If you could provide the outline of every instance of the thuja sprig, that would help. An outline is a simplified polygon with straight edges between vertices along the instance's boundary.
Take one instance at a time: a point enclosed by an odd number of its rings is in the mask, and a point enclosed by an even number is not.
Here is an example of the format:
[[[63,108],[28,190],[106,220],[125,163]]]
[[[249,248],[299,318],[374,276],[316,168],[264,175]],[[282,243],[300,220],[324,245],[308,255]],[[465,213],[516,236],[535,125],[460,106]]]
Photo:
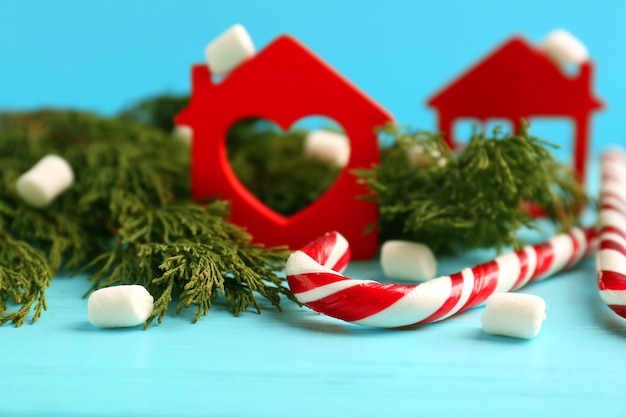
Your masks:
[[[281,293],[291,297],[281,274],[287,254],[284,248],[267,249],[251,242],[251,237],[242,229],[228,223],[226,204],[218,202],[203,207],[189,201],[189,150],[161,130],[120,119],[108,119],[82,112],[49,110],[31,113],[0,114],[0,161],[4,163],[0,178],[0,220],[9,242],[21,241],[20,246],[5,244],[5,249],[20,249],[23,256],[5,256],[4,271],[16,271],[6,283],[7,289],[0,300],[4,319],[20,323],[35,302],[35,320],[45,305],[44,288],[30,270],[19,266],[24,259],[34,259],[38,249],[45,255],[45,266],[54,274],[61,268],[79,268],[92,274],[93,289],[115,284],[134,283],[146,285],[158,302],[149,323],[155,318],[162,319],[172,298],[179,297],[178,310],[196,305],[195,321],[210,308],[215,297],[223,294],[235,315],[252,305],[258,312],[261,306],[254,297],[259,294],[278,307]],[[27,206],[15,194],[15,180],[43,156],[50,153],[58,154],[67,160],[77,174],[75,184],[46,209],[35,209]],[[20,319],[6,315],[7,301],[20,304]],[[19,289],[22,282],[31,282],[27,292]]]
[[[576,223],[581,209],[589,200],[570,169],[556,162],[548,148],[554,145],[530,135],[527,124],[515,135],[503,135],[497,128],[491,137],[476,132],[466,146],[457,152],[452,152],[439,135],[410,129],[390,124],[381,129],[381,135],[391,137],[393,145],[383,151],[381,163],[373,168],[355,172],[374,195],[365,198],[379,205],[380,213],[379,226],[384,239],[406,239],[428,243],[436,253],[449,253],[472,248],[520,246],[517,234],[521,227],[538,228],[537,223],[526,208],[530,205],[541,208],[549,218],[562,228],[568,228]]]
[[[260,294],[278,308],[281,294],[295,300],[283,283],[283,279],[277,272],[282,270],[288,251],[284,248],[265,248],[261,245],[251,243],[251,237],[243,230],[223,220],[229,209],[224,202],[215,202],[205,206],[190,203],[149,209],[123,223],[117,233],[119,239],[113,249],[97,257],[87,268],[100,268],[91,275],[92,289],[113,285],[134,283],[144,285],[155,297],[155,309],[146,324],[146,328],[155,318],[161,322],[177,292],[178,302],[176,313],[187,307],[196,306],[194,321],[207,314],[215,298],[223,294],[235,316],[252,305],[258,313],[262,306],[257,302],[255,294]]]
[[[52,274],[45,257],[28,243],[15,240],[0,230],[0,324],[13,323],[17,328],[23,324],[34,306],[34,313],[32,317],[32,322],[36,321],[47,308],[45,297],[45,290],[50,284]],[[9,303],[16,307],[12,312]]]
[[[189,102],[189,95],[164,94],[146,98],[128,107],[118,114],[119,119],[154,127],[166,132],[171,132],[174,126],[174,116],[184,108]]]

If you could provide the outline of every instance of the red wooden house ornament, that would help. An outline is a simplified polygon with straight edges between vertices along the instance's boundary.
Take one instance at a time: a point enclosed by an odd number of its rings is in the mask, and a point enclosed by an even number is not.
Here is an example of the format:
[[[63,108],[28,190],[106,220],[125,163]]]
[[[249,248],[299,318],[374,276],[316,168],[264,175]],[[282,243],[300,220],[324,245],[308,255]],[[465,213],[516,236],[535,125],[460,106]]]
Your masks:
[[[269,246],[284,245],[297,249],[325,232],[337,230],[349,240],[354,258],[366,259],[375,256],[378,246],[377,233],[364,234],[364,226],[377,221],[377,205],[357,200],[355,196],[367,194],[366,188],[358,184],[349,170],[368,167],[379,160],[378,141],[373,129],[393,119],[391,115],[297,40],[288,36],[281,36],[258,53],[235,69],[219,83],[212,82],[210,70],[206,65],[195,65],[192,69],[192,92],[190,104],[176,118],[176,124],[189,126],[193,129],[192,152],[192,191],[194,199],[218,197],[230,200],[232,208],[231,220],[236,224],[246,227],[256,241]],[[255,117],[273,121],[283,129],[287,129],[298,120],[308,116],[323,116],[334,120],[342,126],[351,143],[350,161],[332,186],[315,202],[292,216],[285,217],[267,207],[243,186],[234,173],[227,158],[226,143],[227,132],[234,123],[245,118]]]
[[[469,118],[484,122],[492,118],[509,119],[516,133],[522,120],[540,116],[571,118],[575,123],[575,142],[573,160],[573,166],[580,179],[584,180],[589,142],[591,114],[604,106],[593,94],[592,89],[593,64],[588,61],[581,64],[577,75],[568,75],[551,59],[541,50],[535,48],[522,38],[513,37],[464,74],[428,100],[428,105],[439,113],[438,127],[451,147],[456,147],[456,138],[452,137],[454,122],[459,118]]]

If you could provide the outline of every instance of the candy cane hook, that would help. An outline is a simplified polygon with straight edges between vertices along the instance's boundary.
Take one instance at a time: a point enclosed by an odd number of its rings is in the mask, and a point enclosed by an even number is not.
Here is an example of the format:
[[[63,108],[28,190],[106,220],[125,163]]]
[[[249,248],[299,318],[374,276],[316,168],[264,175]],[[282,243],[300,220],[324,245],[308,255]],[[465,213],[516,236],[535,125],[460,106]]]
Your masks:
[[[626,318],[626,154],[622,149],[605,152],[601,157],[601,187],[599,201],[598,228],[599,232],[599,251],[596,258],[596,265],[598,272],[598,286],[601,298],[609,307],[619,315]]]
[[[557,235],[546,242],[535,246],[527,246],[516,252],[500,255],[491,261],[449,276],[444,276],[416,285],[381,284],[375,281],[351,279],[340,274],[349,261],[349,245],[338,232],[327,233],[299,250],[291,254],[287,262],[286,269],[288,284],[297,299],[317,312],[349,322],[366,326],[386,328],[402,327],[443,320],[459,312],[480,305],[493,293],[516,290],[530,282],[540,280],[574,264],[595,249],[595,229],[574,229],[569,233]]]

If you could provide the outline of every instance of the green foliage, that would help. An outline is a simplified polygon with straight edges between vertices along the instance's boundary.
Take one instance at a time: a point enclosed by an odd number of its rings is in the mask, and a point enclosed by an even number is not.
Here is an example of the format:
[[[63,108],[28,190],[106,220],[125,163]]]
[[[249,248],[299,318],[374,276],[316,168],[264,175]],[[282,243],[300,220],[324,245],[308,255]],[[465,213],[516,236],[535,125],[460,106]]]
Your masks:
[[[99,251],[98,243],[103,234],[107,234],[96,215],[104,210],[98,209],[95,216],[78,214],[89,213],[89,207],[85,207],[83,212],[75,202],[80,198],[80,183],[71,189],[55,202],[46,210],[37,209],[29,206],[19,199],[15,190],[17,178],[32,167],[37,161],[47,154],[57,154],[71,161],[73,167],[75,163],[73,155],[78,155],[86,147],[85,136],[92,129],[97,129],[96,119],[86,115],[79,117],[74,113],[58,113],[50,111],[43,111],[31,114],[0,114],[0,162],[2,166],[0,173],[0,223],[4,231],[14,238],[26,242],[31,242],[45,253],[51,269],[56,272],[64,263],[69,267],[77,267]]]
[[[203,207],[189,201],[189,150],[160,130],[124,120],[108,119],[81,112],[48,110],[31,113],[12,113],[0,115],[0,203],[0,225],[7,238],[3,246],[2,266],[5,270],[2,280],[1,320],[22,324],[34,301],[39,300],[33,320],[37,319],[45,302],[41,277],[50,277],[38,271],[44,266],[54,274],[61,268],[80,268],[92,272],[93,289],[108,285],[135,283],[146,285],[157,301],[152,317],[161,320],[174,293],[179,292],[181,299],[178,310],[194,305],[198,308],[194,321],[211,306],[211,300],[223,292],[235,315],[252,305],[260,310],[254,294],[259,294],[278,306],[280,294],[291,295],[277,274],[282,270],[288,252],[283,248],[267,249],[252,243],[244,230],[226,222],[227,209],[224,203],[217,202]],[[15,191],[15,183],[19,175],[31,168],[40,158],[49,153],[60,155],[69,162],[76,174],[76,183],[45,209],[32,208],[21,201]],[[33,262],[29,269],[19,265],[29,259],[36,259],[37,249],[46,255],[46,263]],[[23,305],[18,313],[9,316],[5,312],[8,301]],[[22,283],[34,279],[29,286]]]
[[[371,169],[359,170],[356,174],[375,196],[363,197],[379,205],[380,209],[379,225],[383,239],[405,239],[427,243],[437,253],[452,253],[467,249],[490,247],[521,246],[516,236],[521,227],[537,228],[537,223],[526,208],[533,206],[541,208],[548,217],[565,230],[577,222],[579,212],[587,202],[587,197],[570,170],[555,161],[547,146],[553,146],[545,141],[529,135],[528,126],[524,126],[517,135],[502,135],[497,128],[491,138],[477,132],[472,136],[467,146],[456,153],[451,151],[439,135],[406,129],[396,125],[388,125],[381,129],[381,134],[393,138],[393,145],[384,151],[381,163]]]
[[[212,300],[224,293],[235,316],[253,305],[258,313],[262,310],[254,295],[256,291],[278,308],[281,294],[294,298],[282,284],[282,278],[274,272],[283,269],[287,252],[282,248],[264,249],[261,245],[251,244],[250,237],[242,229],[222,220],[229,210],[225,202],[214,202],[206,207],[190,203],[149,209],[122,224],[117,235],[119,239],[113,249],[97,257],[88,267],[98,266],[99,270],[92,275],[93,289],[119,284],[137,283],[145,286],[151,294],[155,294],[155,309],[146,324],[146,328],[156,317],[161,322],[175,291],[180,291],[177,312],[193,305],[197,307],[193,322],[207,314],[212,305]]]
[[[39,252],[26,242],[14,240],[4,233],[0,233],[0,324],[11,322],[17,327],[22,325],[34,304],[34,314],[32,319],[33,323],[47,308],[45,297],[45,290],[49,286],[52,275],[45,258]],[[20,307],[14,311],[7,311],[9,308],[7,302]]]
[[[184,108],[189,103],[189,97],[186,95],[161,95],[148,98],[141,101],[122,111],[118,116],[122,120],[139,123],[144,125],[151,126],[166,132],[172,132],[174,125],[174,116]]]

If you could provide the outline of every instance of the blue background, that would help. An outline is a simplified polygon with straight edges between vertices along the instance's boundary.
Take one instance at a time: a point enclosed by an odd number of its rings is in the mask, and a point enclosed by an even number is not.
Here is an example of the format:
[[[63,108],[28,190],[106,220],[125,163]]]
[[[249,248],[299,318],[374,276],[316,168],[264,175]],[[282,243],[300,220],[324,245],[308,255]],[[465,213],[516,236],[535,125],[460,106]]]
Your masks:
[[[219,306],[194,326],[188,314],[167,317],[163,325],[150,328],[103,331],[90,326],[86,318],[86,300],[80,297],[89,286],[82,276],[71,280],[58,276],[49,291],[49,311],[34,325],[0,327],[0,416],[47,415],[231,415],[278,416],[309,415],[512,415],[626,415],[624,350],[626,333],[625,323],[610,312],[597,296],[593,263],[589,261],[574,271],[524,290],[547,299],[548,319],[536,340],[522,341],[484,335],[480,329],[480,308],[441,323],[406,331],[380,331],[347,325],[286,303],[282,314],[270,310],[260,315],[247,313],[236,319]],[[288,1],[16,1],[0,1],[0,109],[28,109],[45,106],[87,109],[110,115],[148,94],[189,92],[189,65],[202,61],[205,44],[233,23],[244,23],[259,49],[283,32],[296,36],[395,115],[396,120],[429,130],[435,128],[434,114],[424,106],[425,100],[515,32],[537,43],[551,30],[562,26],[585,42],[596,65],[596,91],[608,108],[594,118],[592,160],[609,143],[626,144],[622,131],[626,104],[623,43],[626,39],[626,1],[474,1],[343,1],[292,2]],[[376,261],[351,265],[348,276],[379,279],[382,274]],[[451,273],[477,260],[471,257],[442,260],[440,273]],[[568,147],[567,128],[546,127],[545,136]],[[596,191],[597,166],[590,171],[591,193]]]
[[[189,68],[192,63],[203,62],[204,45],[234,23],[241,23],[248,29],[258,50],[282,33],[293,34],[389,110],[400,122],[426,129],[435,129],[434,113],[425,107],[425,100],[513,34],[523,34],[532,42],[539,42],[553,28],[566,28],[587,45],[593,60],[597,63],[596,92],[609,106],[593,120],[596,143],[605,138],[615,140],[623,126],[621,122],[626,103],[626,86],[623,75],[625,59],[620,46],[626,37],[626,2],[618,1],[462,1],[336,1],[328,0],[291,2],[286,0],[247,1],[243,0],[215,1],[200,0],[182,1],[155,0],[148,2],[121,0],[95,1],[17,1],[3,0],[0,5],[0,109],[45,106],[75,107],[111,114],[148,95],[167,92],[186,94],[189,90]]]

